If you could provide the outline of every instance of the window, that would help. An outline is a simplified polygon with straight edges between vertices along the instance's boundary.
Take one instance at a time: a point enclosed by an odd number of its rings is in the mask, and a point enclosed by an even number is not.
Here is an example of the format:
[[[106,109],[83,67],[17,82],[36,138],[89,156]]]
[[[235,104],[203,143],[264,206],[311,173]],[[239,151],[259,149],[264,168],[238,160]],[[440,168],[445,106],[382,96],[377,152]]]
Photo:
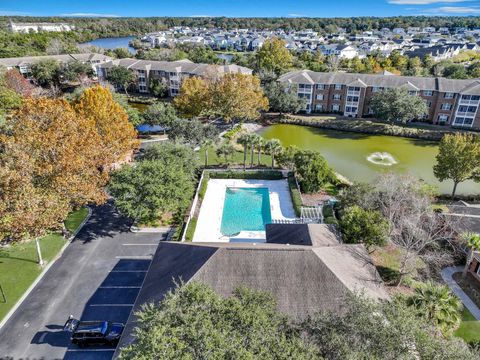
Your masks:
[[[477,109],[477,107],[475,106],[470,106],[460,105],[458,108],[458,112],[462,112],[463,113],[467,112],[472,113],[476,113]]]
[[[332,104],[332,111],[339,111],[340,108],[338,104],[334,104],[333,106]]]
[[[334,94],[333,99],[334,100],[341,100],[341,95],[339,94]]]
[[[317,94],[316,99],[319,100],[324,100],[324,95],[322,94]]]
[[[417,91],[409,91],[409,93],[408,91],[409,95],[417,95]]]
[[[321,104],[316,104],[315,106],[315,110],[318,111],[323,111],[323,105]]]
[[[454,97],[454,93],[450,92],[446,92],[444,95],[444,98],[449,99],[453,99]]]
[[[456,117],[454,122],[453,125],[458,126],[471,126],[473,123],[473,118],[461,117]]]
[[[357,102],[359,101],[359,97],[357,96],[348,96],[347,99],[348,102]]]
[[[335,90],[341,90],[342,88],[342,84],[335,84]]]
[[[171,90],[171,95],[173,96],[178,95],[179,91],[179,89],[173,88]]]
[[[378,92],[384,90],[384,88],[382,87],[378,87],[376,86],[372,88],[372,92],[375,92],[373,93]]]
[[[316,87],[317,90],[325,90],[327,86],[328,85],[323,84],[317,84]]]
[[[303,92],[307,91],[310,92],[312,88],[312,85],[308,84],[299,84],[298,90]]]
[[[442,103],[441,108],[441,110],[451,110],[452,106],[452,104],[448,103]]]
[[[448,122],[449,116],[444,114],[440,114],[439,116],[438,114],[438,122],[444,123]]]
[[[428,108],[431,108],[432,102],[430,101],[426,101],[426,104]]]
[[[433,91],[431,90],[424,90],[423,93],[424,96],[429,96],[427,97],[433,96]]]
[[[346,113],[356,113],[357,111],[357,107],[353,107],[347,106],[345,110]]]

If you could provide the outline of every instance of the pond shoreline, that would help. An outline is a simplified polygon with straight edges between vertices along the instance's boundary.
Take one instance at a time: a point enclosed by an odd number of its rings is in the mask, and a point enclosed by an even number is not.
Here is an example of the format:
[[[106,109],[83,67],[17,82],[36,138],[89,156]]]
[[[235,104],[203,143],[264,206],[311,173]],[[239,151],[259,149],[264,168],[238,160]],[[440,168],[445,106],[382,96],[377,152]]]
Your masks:
[[[452,129],[441,129],[435,128],[429,129],[414,127],[410,127],[386,123],[364,119],[353,119],[341,118],[333,116],[318,116],[318,117],[286,115],[282,117],[267,116],[263,117],[270,123],[287,124],[332,130],[365,134],[393,136],[418,139],[430,141],[440,141],[445,134],[451,134],[462,130]]]

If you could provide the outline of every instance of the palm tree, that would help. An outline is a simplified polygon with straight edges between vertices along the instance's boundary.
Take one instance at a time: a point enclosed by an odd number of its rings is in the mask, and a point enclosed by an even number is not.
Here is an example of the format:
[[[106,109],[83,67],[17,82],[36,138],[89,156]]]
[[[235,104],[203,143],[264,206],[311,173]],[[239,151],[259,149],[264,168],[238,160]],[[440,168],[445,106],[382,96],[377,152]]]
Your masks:
[[[466,240],[468,249],[468,253],[465,266],[462,274],[464,278],[465,277],[468,271],[469,266],[473,258],[473,255],[475,251],[480,251],[480,235],[476,233],[465,233],[462,237]]]
[[[258,141],[256,145],[257,149],[257,154],[258,166],[262,165],[261,164],[261,154],[265,144],[265,139],[264,141],[263,137],[259,136],[258,139]]]
[[[266,153],[270,155],[272,159],[271,166],[272,170],[274,168],[275,164],[275,155],[279,153],[282,148],[282,146],[280,140],[276,139],[271,139],[265,143],[265,147]]]
[[[250,135],[248,134],[244,133],[237,139],[237,143],[243,145],[244,149],[244,160],[243,165],[245,171],[246,167],[247,149],[247,148],[250,142]]]
[[[417,309],[418,313],[436,326],[445,334],[451,333],[459,324],[461,320],[460,312],[462,308],[462,304],[458,297],[456,297],[446,285],[435,284],[434,282],[428,282],[420,285],[415,289],[415,293],[408,299],[408,304]]]
[[[212,139],[205,139],[202,144],[203,148],[204,146],[205,158],[205,167],[209,166],[208,165],[208,153],[209,149],[213,147],[214,143]]]
[[[256,134],[252,134],[251,137],[250,141],[251,151],[251,167],[253,167],[255,149],[257,149],[259,145],[262,141],[262,137],[260,135]]]
[[[228,158],[235,152],[235,148],[233,146],[229,141],[224,141],[216,151],[216,155],[219,157],[223,156],[225,161],[225,164],[228,164]]]

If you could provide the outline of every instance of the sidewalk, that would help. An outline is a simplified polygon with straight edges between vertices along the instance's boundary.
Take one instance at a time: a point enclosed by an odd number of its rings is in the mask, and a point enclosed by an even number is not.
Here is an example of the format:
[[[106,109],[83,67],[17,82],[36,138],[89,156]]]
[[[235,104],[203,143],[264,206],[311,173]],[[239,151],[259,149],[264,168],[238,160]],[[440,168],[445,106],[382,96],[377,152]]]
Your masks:
[[[452,276],[455,273],[464,271],[462,266],[458,266],[456,267],[449,267],[445,268],[441,271],[441,275],[443,279],[451,289],[461,300],[464,305],[471,313],[477,320],[480,320],[480,310],[478,307],[459,286]]]

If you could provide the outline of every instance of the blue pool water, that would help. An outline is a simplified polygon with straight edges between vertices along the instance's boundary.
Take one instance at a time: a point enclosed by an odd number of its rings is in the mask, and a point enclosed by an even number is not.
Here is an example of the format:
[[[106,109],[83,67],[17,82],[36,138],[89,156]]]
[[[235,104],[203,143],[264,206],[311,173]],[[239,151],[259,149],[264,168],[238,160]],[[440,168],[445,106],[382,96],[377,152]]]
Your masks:
[[[221,226],[221,232],[223,235],[232,236],[242,231],[265,231],[265,224],[272,223],[268,188],[227,188],[224,204]]]

